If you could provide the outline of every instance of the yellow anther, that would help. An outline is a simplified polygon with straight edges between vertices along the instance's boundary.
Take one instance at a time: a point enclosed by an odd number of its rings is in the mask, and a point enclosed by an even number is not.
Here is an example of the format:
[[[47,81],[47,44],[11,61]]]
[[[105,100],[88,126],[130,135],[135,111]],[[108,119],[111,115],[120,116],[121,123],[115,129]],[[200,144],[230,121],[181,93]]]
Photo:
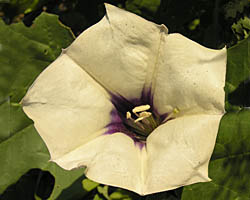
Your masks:
[[[152,114],[149,112],[141,112],[139,116],[141,116],[137,118],[134,122],[136,123],[145,119],[151,116]]]
[[[165,122],[171,118],[176,118],[176,116],[180,111],[177,107],[173,109],[171,113],[169,113],[169,115],[165,118],[163,122]]]
[[[150,112],[144,112],[146,111],[142,112],[138,115],[141,117],[142,117],[146,118],[151,116],[153,114]]]
[[[148,110],[150,109],[150,105],[143,105],[135,107],[132,111],[134,113],[136,113]]]
[[[142,105],[140,106],[134,107],[132,110],[132,112],[127,111],[126,114],[126,118],[127,120],[125,121],[126,125],[130,127],[132,129],[140,136],[137,137],[146,137],[158,126],[160,122],[158,118],[154,119],[154,117],[155,117],[153,113],[149,112],[150,106],[151,105]]]
[[[132,113],[128,112],[126,114],[126,118],[128,119],[132,119],[131,114]]]
[[[174,114],[178,114],[179,113],[179,109],[177,107],[175,108],[174,108],[173,112]]]

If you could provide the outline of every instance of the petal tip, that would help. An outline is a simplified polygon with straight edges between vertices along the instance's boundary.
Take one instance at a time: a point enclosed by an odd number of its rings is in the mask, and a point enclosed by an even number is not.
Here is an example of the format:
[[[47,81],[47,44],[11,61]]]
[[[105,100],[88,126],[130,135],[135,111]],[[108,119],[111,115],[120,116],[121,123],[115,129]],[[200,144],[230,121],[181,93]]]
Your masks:
[[[27,106],[29,103],[26,97],[26,94],[21,100],[19,103],[22,107]]]
[[[107,14],[111,11],[114,10],[123,10],[113,5],[108,3],[104,3],[104,4]]]
[[[23,99],[25,98],[22,98],[20,102],[17,104],[21,104],[19,105],[23,106]]]
[[[158,25],[162,33],[163,32],[166,34],[168,34],[169,31],[166,25],[162,24],[160,25]]]

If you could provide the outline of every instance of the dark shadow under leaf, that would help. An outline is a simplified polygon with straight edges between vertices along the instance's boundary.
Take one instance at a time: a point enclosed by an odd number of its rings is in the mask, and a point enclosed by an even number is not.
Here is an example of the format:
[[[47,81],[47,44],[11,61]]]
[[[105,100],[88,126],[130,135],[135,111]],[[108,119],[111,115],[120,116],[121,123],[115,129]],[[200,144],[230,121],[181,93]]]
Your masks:
[[[55,182],[55,178],[54,177],[50,172],[41,170],[42,169],[31,169],[26,173],[14,184],[9,186],[0,197],[1,200],[35,200],[35,196],[37,196],[42,199],[48,199],[51,194],[54,187]]]
[[[228,99],[229,103],[233,105],[237,105],[243,107],[249,107],[250,105],[250,78],[248,78],[248,79],[241,83],[236,90],[228,95]]]

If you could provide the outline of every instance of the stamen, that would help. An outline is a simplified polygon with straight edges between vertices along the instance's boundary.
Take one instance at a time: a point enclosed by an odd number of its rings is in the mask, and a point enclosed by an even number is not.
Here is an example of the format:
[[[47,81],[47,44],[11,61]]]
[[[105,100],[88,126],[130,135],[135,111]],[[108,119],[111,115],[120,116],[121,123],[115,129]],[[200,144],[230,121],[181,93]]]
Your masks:
[[[144,141],[147,137],[154,129],[158,127],[160,123],[159,118],[157,115],[148,111],[150,109],[150,105],[142,105],[133,108],[132,111],[127,111],[126,114],[126,119],[125,124],[129,127],[130,127],[133,132],[138,135],[136,137]],[[178,113],[178,109],[174,109],[170,115],[168,117],[172,116],[173,113]]]
[[[127,124],[135,129],[135,131],[143,135],[145,135],[144,129],[145,131],[145,129],[141,123],[139,122],[135,124],[134,121],[127,121]]]
[[[141,117],[142,117],[146,118],[151,116],[153,114],[150,112],[142,112],[138,115]]]
[[[136,123],[144,119],[144,117],[140,117],[138,118],[133,122]]]
[[[132,119],[131,114],[129,111],[126,113],[126,119]]]
[[[138,118],[133,122],[138,123],[136,122],[141,121],[151,116],[152,114],[149,112],[142,112],[139,114],[139,118]]]
[[[176,115],[181,111],[177,108],[178,107],[174,108],[172,112],[164,119],[164,123],[165,122],[171,118],[176,116],[174,115]]]
[[[151,116],[147,118],[147,119],[152,126],[153,129],[155,129],[158,125],[156,121],[155,120],[152,115]]]
[[[127,123],[132,127],[137,128],[139,128],[138,131],[142,130],[142,133],[144,129],[145,131],[144,125],[139,122],[141,120],[138,120],[138,121],[133,119],[130,112],[128,111],[126,114],[126,119],[128,119]],[[136,122],[136,126],[135,124]],[[139,118],[139,115],[138,116]]]
[[[133,109],[132,112],[135,114],[139,112],[145,111],[150,109],[150,105],[140,105],[142,106],[138,106]]]

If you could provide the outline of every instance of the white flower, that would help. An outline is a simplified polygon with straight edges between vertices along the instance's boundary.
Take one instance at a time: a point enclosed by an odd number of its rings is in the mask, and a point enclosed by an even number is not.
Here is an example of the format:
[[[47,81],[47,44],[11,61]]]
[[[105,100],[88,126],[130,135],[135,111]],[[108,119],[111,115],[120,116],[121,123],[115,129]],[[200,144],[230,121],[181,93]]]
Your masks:
[[[226,49],[214,50],[206,48],[190,40],[179,34],[168,34],[167,28],[163,25],[158,25],[145,20],[140,17],[110,5],[106,4],[107,13],[100,22],[85,31],[46,69],[39,76],[31,87],[22,101],[24,111],[34,121],[34,125],[49,149],[51,160],[63,168],[69,170],[83,166],[87,167],[86,176],[92,180],[101,183],[128,189],[143,195],[173,189],[198,182],[211,181],[208,177],[208,165],[214,147],[220,120],[224,112],[224,93],[226,62]]]

